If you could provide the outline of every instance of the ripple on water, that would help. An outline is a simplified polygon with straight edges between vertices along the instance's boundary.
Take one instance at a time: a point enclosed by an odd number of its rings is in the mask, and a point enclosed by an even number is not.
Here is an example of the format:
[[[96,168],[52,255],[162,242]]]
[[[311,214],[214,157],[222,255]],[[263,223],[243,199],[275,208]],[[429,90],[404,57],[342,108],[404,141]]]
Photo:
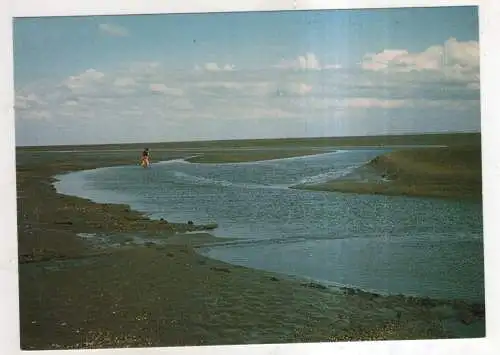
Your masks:
[[[377,290],[418,295],[475,299],[484,299],[482,228],[482,212],[480,203],[394,196],[375,196],[294,190],[287,187],[305,181],[319,182],[348,174],[385,150],[359,149],[314,156],[240,164],[191,164],[184,161],[170,161],[147,170],[132,166],[100,169],[63,176],[57,186],[60,192],[92,199],[98,202],[124,203],[155,218],[164,218],[172,223],[192,220],[196,223],[209,223],[216,221],[220,227],[213,232],[220,237],[238,238],[240,243],[215,246],[202,252],[208,256],[246,266],[308,277],[330,283],[351,285]]]

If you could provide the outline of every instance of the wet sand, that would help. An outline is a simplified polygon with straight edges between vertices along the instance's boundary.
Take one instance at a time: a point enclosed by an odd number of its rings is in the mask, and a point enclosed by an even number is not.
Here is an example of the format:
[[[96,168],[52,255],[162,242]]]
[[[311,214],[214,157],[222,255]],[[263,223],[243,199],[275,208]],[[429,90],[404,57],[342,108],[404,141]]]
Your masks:
[[[383,339],[423,339],[484,336],[484,305],[393,296],[385,297],[350,289],[337,290],[325,288],[321,285],[280,275],[230,265],[203,257],[195,252],[195,247],[214,240],[210,234],[184,234],[187,230],[206,229],[202,226],[154,221],[124,205],[99,204],[80,198],[58,195],[52,185],[54,176],[66,172],[107,166],[128,164],[137,157],[134,151],[119,153],[40,153],[33,149],[18,149],[17,164],[21,330],[21,348],[28,349],[88,348],[269,343]],[[97,248],[78,233],[146,235],[163,242],[158,244],[136,245],[131,244],[118,248]],[[171,151],[167,157],[176,158]]]
[[[481,201],[482,195],[481,152],[480,146],[451,146],[453,147],[434,148],[402,149],[379,156],[364,166],[358,169],[356,173],[367,176],[366,180],[344,178],[313,185],[298,185],[293,188],[312,190],[373,194],[398,195],[477,200]]]

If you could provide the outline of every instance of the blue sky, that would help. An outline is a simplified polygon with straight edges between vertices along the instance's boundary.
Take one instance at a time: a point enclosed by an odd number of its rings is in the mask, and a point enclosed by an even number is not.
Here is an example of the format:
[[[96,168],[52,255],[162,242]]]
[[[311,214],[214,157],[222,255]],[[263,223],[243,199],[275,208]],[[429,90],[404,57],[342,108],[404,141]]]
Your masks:
[[[14,54],[16,101],[16,139],[18,145],[107,143],[116,142],[316,136],[332,136],[445,131],[478,131],[480,126],[479,93],[479,38],[477,9],[473,7],[457,8],[425,8],[246,13],[195,14],[25,18],[14,20]]]

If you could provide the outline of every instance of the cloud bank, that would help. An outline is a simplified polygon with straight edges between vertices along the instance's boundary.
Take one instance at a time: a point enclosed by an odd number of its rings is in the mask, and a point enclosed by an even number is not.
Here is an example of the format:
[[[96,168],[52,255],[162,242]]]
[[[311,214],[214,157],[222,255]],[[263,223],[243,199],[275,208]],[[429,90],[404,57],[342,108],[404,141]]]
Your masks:
[[[410,53],[406,50],[395,50],[387,49],[377,53],[372,53],[366,54],[361,65],[363,69],[374,71],[399,72],[426,72],[453,80],[466,81],[474,83],[479,81],[479,55],[480,57],[479,45],[478,41],[458,42],[455,38],[451,38],[442,45],[431,46],[424,51],[419,53]]]
[[[317,57],[314,53],[309,52],[304,55],[301,55],[294,59],[290,60],[283,60],[275,67],[283,69],[304,70],[311,70],[334,69],[340,69],[342,65],[338,64],[332,64],[322,65]]]
[[[235,64],[207,62],[190,69],[173,70],[160,62],[121,63],[114,71],[91,68],[58,81],[35,82],[16,88],[16,100],[15,104],[18,144],[63,144],[156,140],[160,141],[175,140],[240,138],[264,137],[272,133],[276,136],[340,135],[411,131],[460,130],[479,130],[479,46],[477,42],[460,42],[452,38],[443,44],[432,46],[421,52],[414,53],[401,49],[387,49],[364,55],[357,68],[344,68],[335,64],[324,65],[314,52],[279,62],[274,66],[250,69],[240,68]]]

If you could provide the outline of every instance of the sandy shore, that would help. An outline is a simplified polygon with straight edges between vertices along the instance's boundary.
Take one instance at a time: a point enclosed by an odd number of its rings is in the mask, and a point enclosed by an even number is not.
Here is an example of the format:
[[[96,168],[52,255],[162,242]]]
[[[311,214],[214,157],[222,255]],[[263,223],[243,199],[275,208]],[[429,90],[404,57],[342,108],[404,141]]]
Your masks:
[[[203,257],[195,252],[195,247],[214,240],[209,234],[183,234],[197,226],[153,221],[124,205],[98,204],[80,198],[58,195],[52,185],[54,176],[65,172],[114,165],[129,164],[137,153],[42,153],[18,150],[17,164],[21,330],[21,345],[23,349],[86,348],[146,346],[207,345],[384,339],[421,339],[484,336],[484,305],[480,305],[396,296],[385,297],[353,290],[330,290],[319,285],[274,274],[230,265]],[[142,246],[129,245],[119,248],[97,248],[77,233],[117,234],[122,233],[147,235],[163,242]]]
[[[346,192],[373,194],[396,195],[481,200],[482,196],[481,151],[479,146],[453,146],[451,147],[435,148],[403,149],[379,156],[366,165],[358,169],[357,173],[367,177],[364,181],[348,178],[338,179],[319,184],[294,186],[295,188],[311,190]]]

